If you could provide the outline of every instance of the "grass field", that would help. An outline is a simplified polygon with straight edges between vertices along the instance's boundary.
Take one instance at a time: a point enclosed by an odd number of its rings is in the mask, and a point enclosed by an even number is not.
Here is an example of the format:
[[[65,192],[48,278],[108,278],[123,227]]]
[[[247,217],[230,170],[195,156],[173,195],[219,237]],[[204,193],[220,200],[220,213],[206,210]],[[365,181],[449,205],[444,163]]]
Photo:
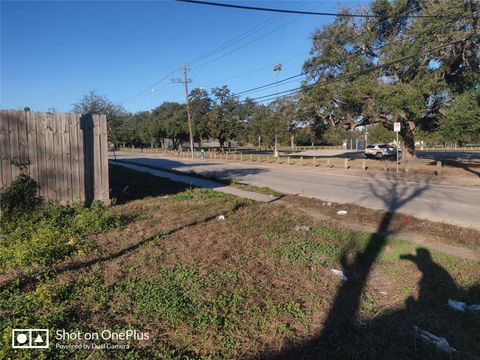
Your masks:
[[[480,357],[480,314],[452,312],[446,305],[449,297],[471,304],[480,303],[480,264],[421,248],[413,244],[369,234],[351,232],[325,222],[315,221],[299,212],[282,206],[259,203],[204,189],[188,189],[184,185],[117,167],[110,168],[112,195],[116,200],[110,215],[122,220],[120,224],[86,236],[90,247],[71,254],[61,262],[49,267],[29,266],[5,271],[0,278],[0,326],[3,339],[0,358],[153,359],[302,359],[332,358],[343,359],[434,359],[443,358],[473,359]],[[87,331],[136,329],[150,334],[149,340],[121,342],[130,346],[128,350],[67,350],[51,346],[49,350],[14,351],[9,345],[11,328],[30,327]],[[414,335],[413,325],[447,339],[457,352],[446,357]],[[343,269],[349,281],[344,282],[332,273],[332,269]],[[296,225],[308,225],[308,231],[294,231]],[[381,222],[388,227],[390,220],[386,217]],[[218,220],[218,215],[224,215],[226,220]]]

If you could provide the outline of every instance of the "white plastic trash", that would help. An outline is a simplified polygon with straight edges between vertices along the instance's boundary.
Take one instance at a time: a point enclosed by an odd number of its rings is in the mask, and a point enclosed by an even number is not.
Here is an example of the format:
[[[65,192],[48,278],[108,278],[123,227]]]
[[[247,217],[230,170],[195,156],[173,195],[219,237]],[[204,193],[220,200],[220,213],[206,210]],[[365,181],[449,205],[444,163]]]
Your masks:
[[[333,274],[340,278],[341,280],[345,282],[349,280],[348,279],[344,274],[342,271],[335,269],[333,269],[331,270]]]
[[[448,302],[448,306],[452,309],[456,311],[463,312],[468,311],[466,312],[471,312],[480,313],[480,304],[476,304],[468,305],[466,303],[455,300],[449,299]]]
[[[465,310],[466,304],[463,302],[458,301],[450,299],[448,301],[448,306],[452,309],[456,311],[464,312]]]
[[[337,210],[337,215],[342,215],[342,216],[347,214],[348,212],[344,210],[339,210],[338,212]]]
[[[298,225],[296,226],[295,226],[293,230],[298,232],[299,231],[308,231],[311,229],[308,226],[304,225]]]
[[[414,329],[416,334],[425,341],[435,345],[438,350],[448,353],[454,353],[458,351],[455,348],[451,347],[447,340],[445,338],[436,336],[432,334],[427,331],[425,331],[416,326],[413,326]]]
[[[225,216],[224,215],[220,215],[219,217],[218,215],[218,220],[225,220]]]

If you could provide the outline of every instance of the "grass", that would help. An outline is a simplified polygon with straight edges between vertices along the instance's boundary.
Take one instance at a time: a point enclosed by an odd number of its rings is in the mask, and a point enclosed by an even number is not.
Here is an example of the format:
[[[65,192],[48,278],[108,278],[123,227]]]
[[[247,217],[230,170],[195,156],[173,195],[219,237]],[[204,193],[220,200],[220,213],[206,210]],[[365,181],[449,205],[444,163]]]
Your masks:
[[[31,327],[87,331],[136,329],[150,334],[150,340],[118,342],[131,345],[127,350],[69,350],[52,347],[48,350],[16,352],[7,345],[1,347],[0,358],[43,358],[212,359],[234,359],[279,357],[317,358],[322,350],[314,350],[308,341],[320,333],[339,289],[345,285],[331,272],[331,268],[342,269],[367,247],[372,239],[369,234],[350,232],[324,222],[317,222],[293,210],[269,204],[261,204],[205,189],[189,189],[164,179],[137,173],[126,169],[113,167],[110,172],[112,188],[120,204],[112,208],[112,214],[130,219],[123,227],[107,229],[89,237],[97,249],[96,253],[76,255],[55,267],[56,270],[25,281],[21,279],[0,283],[0,328],[4,344],[9,344],[11,328]],[[442,355],[414,337],[412,331],[413,324],[445,338],[459,351],[458,359],[480,354],[480,319],[478,315],[451,312],[445,304],[449,296],[469,303],[480,303],[480,264],[431,251],[430,259],[413,244],[389,238],[376,260],[360,296],[356,323],[336,341],[336,353],[322,353],[327,358],[347,358],[438,359]],[[350,284],[355,284],[358,274],[347,272]],[[295,225],[308,225],[309,231],[293,231]],[[225,215],[225,221],[217,220],[218,215]],[[63,265],[75,265],[64,270]],[[143,186],[134,187],[140,180]],[[342,306],[352,306],[349,301]]]

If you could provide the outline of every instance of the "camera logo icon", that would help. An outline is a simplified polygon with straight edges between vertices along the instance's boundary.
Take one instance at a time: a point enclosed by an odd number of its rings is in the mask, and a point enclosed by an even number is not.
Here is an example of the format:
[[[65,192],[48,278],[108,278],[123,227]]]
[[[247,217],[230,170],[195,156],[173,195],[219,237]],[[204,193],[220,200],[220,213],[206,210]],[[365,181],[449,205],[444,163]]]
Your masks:
[[[49,348],[49,329],[12,329],[12,348],[40,349]]]

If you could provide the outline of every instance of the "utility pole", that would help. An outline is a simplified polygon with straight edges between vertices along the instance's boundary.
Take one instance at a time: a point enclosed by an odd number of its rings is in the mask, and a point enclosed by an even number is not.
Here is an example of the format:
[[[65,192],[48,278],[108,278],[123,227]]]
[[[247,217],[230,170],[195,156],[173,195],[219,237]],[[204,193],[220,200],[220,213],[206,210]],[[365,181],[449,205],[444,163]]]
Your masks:
[[[183,71],[184,75],[184,79],[183,80],[178,78],[176,79],[172,79],[173,84],[174,83],[183,83],[184,85],[186,101],[187,116],[188,120],[188,124],[190,143],[190,148],[192,160],[194,157],[194,147],[193,138],[192,121],[191,117],[190,110],[188,95],[189,94],[188,89],[188,85],[191,81],[192,80],[187,78],[187,73],[189,70],[187,64],[185,64],[177,70]]]
[[[276,95],[278,98],[278,75],[279,73],[282,69],[282,64],[276,64],[273,68],[274,73],[275,71],[276,77]],[[278,157],[277,132],[277,127],[275,124],[275,128],[274,151],[274,157]]]

